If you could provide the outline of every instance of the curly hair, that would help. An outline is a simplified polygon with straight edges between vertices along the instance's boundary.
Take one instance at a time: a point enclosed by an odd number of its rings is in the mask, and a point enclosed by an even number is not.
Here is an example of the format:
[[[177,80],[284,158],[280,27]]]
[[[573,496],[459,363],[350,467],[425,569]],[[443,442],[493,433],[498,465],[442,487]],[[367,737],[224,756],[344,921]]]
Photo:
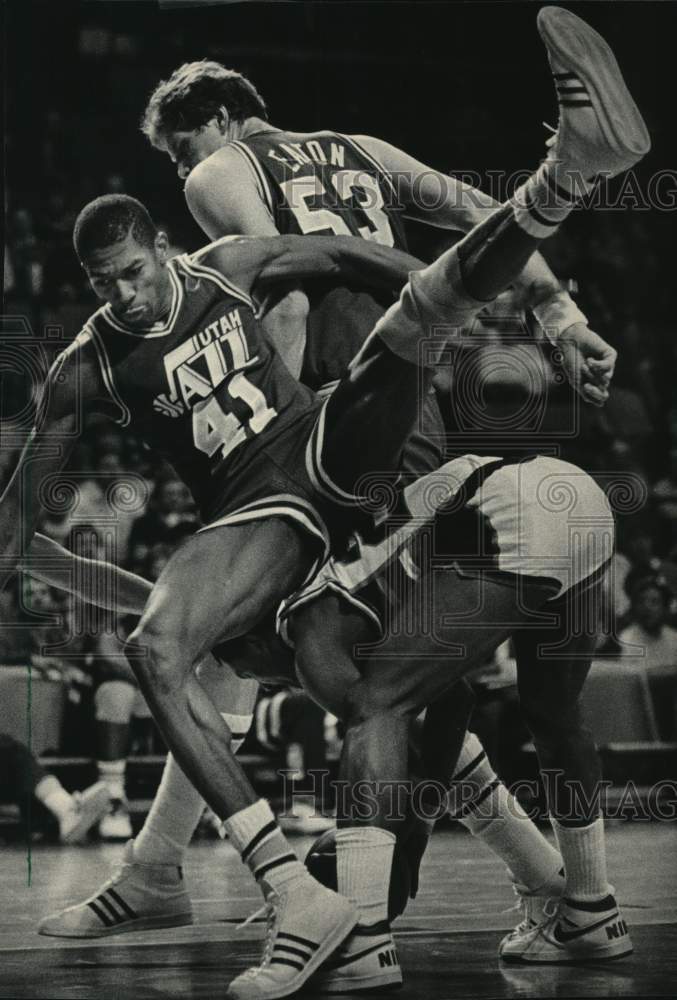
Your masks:
[[[141,129],[153,145],[163,149],[165,135],[177,131],[192,131],[205,125],[223,105],[233,121],[242,121],[249,117],[256,116],[267,120],[267,110],[265,102],[251,82],[239,72],[228,69],[218,62],[206,60],[184,64],[174,71],[168,80],[161,81],[150,96],[141,121]]]
[[[73,233],[73,240],[75,251],[80,261],[84,261],[93,251],[121,241],[131,232],[134,238],[143,247],[153,247],[157,233],[157,229],[146,207],[139,200],[124,194],[109,194],[97,198],[87,204],[80,212],[76,220]]]

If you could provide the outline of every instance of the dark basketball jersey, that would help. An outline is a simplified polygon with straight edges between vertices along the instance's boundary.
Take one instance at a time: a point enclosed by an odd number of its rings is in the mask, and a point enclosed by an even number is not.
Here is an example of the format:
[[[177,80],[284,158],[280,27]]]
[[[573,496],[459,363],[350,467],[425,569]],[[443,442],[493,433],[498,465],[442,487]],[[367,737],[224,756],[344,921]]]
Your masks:
[[[192,255],[181,255],[168,263],[173,292],[169,318],[142,333],[129,329],[106,304],[90,318],[75,344],[93,344],[108,395],[109,412],[122,426],[131,425],[151,448],[167,458],[191,490],[206,522],[230,504],[246,479],[248,467],[299,422],[303,423],[318,407],[311,391],[296,382],[261,332],[249,297],[208,264],[211,245]]]
[[[293,133],[271,129],[231,143],[242,155],[253,171],[262,196],[280,234],[329,234],[358,236],[384,245],[406,250],[402,211],[392,179],[386,170],[352,138],[335,132]]]

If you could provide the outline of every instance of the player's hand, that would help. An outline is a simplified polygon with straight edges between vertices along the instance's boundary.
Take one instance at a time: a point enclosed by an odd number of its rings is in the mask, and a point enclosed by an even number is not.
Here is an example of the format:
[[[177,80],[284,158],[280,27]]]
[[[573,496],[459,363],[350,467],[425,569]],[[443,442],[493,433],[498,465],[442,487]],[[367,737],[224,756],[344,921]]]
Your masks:
[[[609,398],[609,387],[614,371],[617,355],[616,350],[585,324],[577,323],[565,329],[556,343],[562,355],[562,366],[570,383],[585,401],[599,407],[603,406]]]

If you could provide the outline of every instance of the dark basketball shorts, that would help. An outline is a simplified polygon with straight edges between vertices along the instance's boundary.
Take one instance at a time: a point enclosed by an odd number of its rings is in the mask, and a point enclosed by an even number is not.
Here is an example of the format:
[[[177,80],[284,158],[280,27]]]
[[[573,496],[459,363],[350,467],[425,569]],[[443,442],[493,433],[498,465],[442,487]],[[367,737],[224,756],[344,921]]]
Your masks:
[[[510,464],[497,457],[467,455],[444,464],[441,468],[410,483],[403,489],[403,502],[383,539],[360,544],[350,559],[329,559],[312,580],[283,603],[278,612],[278,629],[283,639],[291,644],[288,624],[296,609],[331,592],[362,613],[380,636],[393,603],[408,594],[415,600],[417,583],[430,564],[452,566],[460,576],[485,577],[512,587],[519,580],[536,585],[549,600],[560,597],[598,572],[611,558],[614,541],[614,520],[605,494],[588,475],[568,462],[541,456]]]

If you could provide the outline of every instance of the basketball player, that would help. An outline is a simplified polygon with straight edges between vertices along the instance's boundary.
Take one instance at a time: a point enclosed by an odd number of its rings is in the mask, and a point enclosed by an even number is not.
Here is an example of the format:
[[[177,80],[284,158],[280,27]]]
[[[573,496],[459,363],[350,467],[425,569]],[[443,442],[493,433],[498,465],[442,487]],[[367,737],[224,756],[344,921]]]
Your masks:
[[[285,445],[286,485],[294,499],[283,509],[284,522],[265,494],[244,490],[250,505],[237,507],[230,478],[218,500],[192,482],[204,510],[218,515],[217,522],[189,541],[164,570],[134,638],[148,646],[151,656],[136,668],[140,681],[170,746],[212,806],[230,824],[231,837],[245,847],[253,835],[257,854],[268,841],[257,833],[267,827],[228,750],[223,728],[212,706],[206,702],[190,668],[219,639],[249,631],[283,591],[291,592],[317,561],[317,548],[307,543],[324,535],[310,500],[333,513],[331,506],[357,502],[355,484],[378,463],[394,468],[404,435],[416,416],[421,309],[426,327],[434,320],[458,327],[513,278],[542,237],[570,212],[574,198],[573,177],[592,176],[601,170],[615,174],[637,160],[649,145],[632,105],[608,80],[596,78],[585,40],[569,45],[560,57],[593,80],[598,110],[573,117],[563,108],[560,136],[542,170],[527,182],[514,201],[499,210],[452,251],[412,278],[398,305],[390,309],[319,416],[313,408],[295,422],[296,438],[308,439],[308,487],[300,470],[292,487],[288,471],[297,455],[278,423],[275,454]],[[173,334],[176,317],[182,315],[181,291],[164,270],[162,241],[153,233],[152,250],[109,218],[101,231],[102,219],[111,203],[97,203],[81,216],[76,241],[94,286],[115,308],[97,315],[129,336],[144,330],[133,349],[127,339],[112,368],[90,366],[91,397],[116,406],[121,420],[130,416],[130,407],[145,419],[145,437],[153,437],[158,419],[147,404],[162,383],[153,365],[131,363],[164,349],[169,393],[158,412],[179,399],[175,378],[180,369],[183,412],[174,412],[183,433],[173,440],[173,459],[187,478],[195,480],[195,466],[187,467],[180,450],[188,441],[186,415],[196,416],[193,439],[189,443],[209,455],[224,450],[233,437],[252,454],[251,442],[260,440],[275,408],[251,390],[269,389],[290,418],[297,399],[286,397],[284,379],[261,379],[275,370],[273,358],[248,322],[244,344],[237,336],[229,340],[229,350],[243,348],[239,361],[229,356],[231,379],[225,379],[223,357],[210,355],[209,380],[220,372],[221,382],[210,381],[186,362],[213,344],[214,322],[200,329],[205,339],[190,344],[184,334],[182,360],[175,368],[169,360],[168,346],[149,342]],[[189,276],[199,285],[207,280],[207,268],[235,278],[246,296],[257,277],[298,278],[304,273],[298,261],[285,267],[284,254],[268,247],[258,258],[241,244],[218,247],[185,263],[185,290]],[[290,925],[295,893],[285,892],[263,966],[230,985],[232,996],[281,996],[296,990],[320,961],[301,959],[292,973],[272,952],[284,926]],[[85,346],[81,340],[52,373],[40,432],[75,433],[73,363]],[[36,436],[3,498],[3,555],[17,555],[11,524],[19,515],[23,466],[41,441]],[[618,113],[618,103],[630,122],[628,137],[610,144],[596,115],[606,121]],[[230,308],[226,329],[244,330],[236,318],[249,304],[233,285],[225,283]],[[251,412],[247,428],[233,414],[233,400],[247,398]],[[255,342],[265,371],[241,371]],[[260,558],[273,542],[281,554],[273,572]],[[327,936],[334,939],[355,918],[345,910]],[[228,382],[242,374],[229,403],[224,397]],[[117,343],[97,330],[97,350]],[[228,580],[227,602],[214,586],[214,579]],[[55,461],[37,459],[37,472],[52,471]],[[289,523],[302,524],[307,534],[303,544]],[[29,538],[34,524],[34,510],[25,511]],[[249,523],[235,526],[231,515],[244,515]],[[197,599],[188,608],[176,590]],[[250,482],[257,455],[246,464]],[[340,517],[330,525],[339,540]],[[560,192],[551,206],[551,184]]]

